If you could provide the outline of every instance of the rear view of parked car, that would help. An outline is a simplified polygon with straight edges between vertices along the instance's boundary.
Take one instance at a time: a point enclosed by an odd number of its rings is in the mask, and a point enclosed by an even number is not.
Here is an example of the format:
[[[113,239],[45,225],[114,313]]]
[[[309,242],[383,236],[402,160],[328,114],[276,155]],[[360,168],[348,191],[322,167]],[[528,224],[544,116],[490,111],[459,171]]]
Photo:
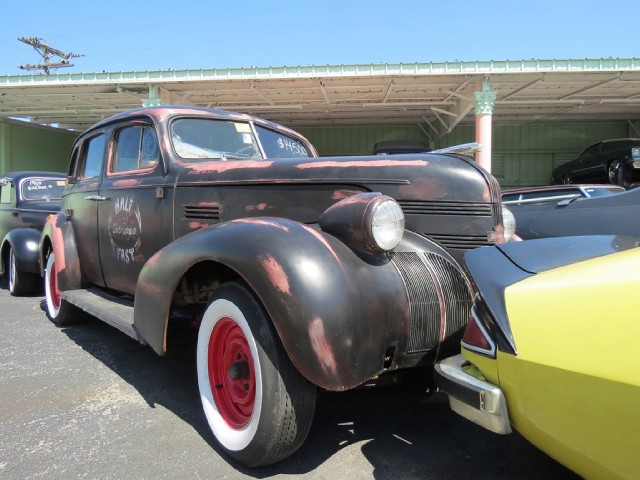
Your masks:
[[[624,138],[607,140],[597,143],[586,148],[577,158],[554,169],[552,176],[553,182],[559,184],[590,183],[609,183],[624,186],[629,186],[638,181],[640,177],[640,138]]]
[[[526,241],[479,249],[466,253],[465,260],[478,291],[462,343],[461,354],[444,360],[436,366],[436,381],[448,395],[452,409],[464,417],[496,433],[510,433],[512,426],[533,444],[584,478],[593,479],[637,479],[640,472],[640,369],[640,352],[637,346],[640,330],[634,298],[640,286],[640,250],[637,238],[609,236],[582,236]]]
[[[41,290],[40,270],[38,248],[40,233],[48,215],[59,211],[61,199],[65,183],[65,177],[62,173],[39,172],[11,172],[0,176],[0,248],[0,273],[5,275],[10,293],[15,296],[31,294]]]

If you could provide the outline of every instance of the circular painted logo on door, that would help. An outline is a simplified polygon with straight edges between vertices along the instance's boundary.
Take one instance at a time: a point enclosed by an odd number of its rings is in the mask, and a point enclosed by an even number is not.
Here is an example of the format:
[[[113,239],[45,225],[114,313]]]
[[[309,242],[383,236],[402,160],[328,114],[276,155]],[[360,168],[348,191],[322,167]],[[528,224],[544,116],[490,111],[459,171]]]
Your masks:
[[[114,212],[110,216],[108,229],[110,241],[116,259],[121,262],[128,264],[134,262],[136,258],[136,253],[141,244],[141,234],[142,226],[140,209],[133,199],[127,196],[116,198]]]

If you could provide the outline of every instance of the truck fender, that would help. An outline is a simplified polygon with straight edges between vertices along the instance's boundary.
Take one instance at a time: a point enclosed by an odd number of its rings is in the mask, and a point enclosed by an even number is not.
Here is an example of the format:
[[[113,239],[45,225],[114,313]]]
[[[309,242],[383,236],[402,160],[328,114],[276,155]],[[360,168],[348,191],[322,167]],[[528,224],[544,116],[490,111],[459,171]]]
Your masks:
[[[192,266],[204,261],[214,261],[235,271],[249,286],[261,301],[276,329],[293,365],[313,384],[332,390],[342,390],[360,385],[383,370],[385,353],[391,347],[404,352],[410,324],[410,309],[404,284],[398,272],[385,254],[363,259],[336,238],[306,225],[288,219],[263,217],[234,220],[194,232],[178,239],[152,256],[142,269],[136,290],[134,320],[136,329],[158,354],[166,352],[166,334],[173,295],[182,277]]]
[[[39,263],[39,254],[38,247],[40,239],[40,231],[32,228],[18,228],[8,232],[3,241],[1,250],[3,259],[8,254],[9,248],[13,249],[16,262],[16,267],[20,270],[29,273],[40,274]],[[4,262],[0,262],[0,273],[4,274]]]
[[[46,259],[50,252],[54,252],[56,260],[57,282],[60,290],[73,290],[81,288],[82,281],[80,265],[73,226],[64,213],[58,212],[57,214],[49,216],[43,229],[40,239],[39,256],[40,254],[40,274],[43,275],[46,263]]]

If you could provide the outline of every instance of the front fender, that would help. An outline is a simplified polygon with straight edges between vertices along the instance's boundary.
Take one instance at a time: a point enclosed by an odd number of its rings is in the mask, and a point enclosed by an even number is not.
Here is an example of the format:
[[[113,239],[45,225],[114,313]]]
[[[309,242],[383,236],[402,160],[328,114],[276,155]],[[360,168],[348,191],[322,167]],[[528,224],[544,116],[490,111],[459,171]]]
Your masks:
[[[41,275],[46,264],[46,258],[51,250],[55,255],[56,261],[57,283],[61,291],[72,290],[81,288],[81,272],[79,258],[78,256],[73,226],[64,213],[60,212],[56,214],[49,216],[44,226],[40,240],[40,262]]]
[[[297,222],[280,218],[255,218],[237,220],[200,230],[179,239],[161,250],[148,261],[140,275],[135,297],[135,326],[157,353],[164,353],[167,324],[173,295],[181,278],[190,267],[202,261],[215,261],[236,271],[257,295],[268,313],[294,366],[311,382],[326,389],[337,390],[355,387],[384,370],[385,356],[389,350],[405,353],[410,323],[410,309],[404,284],[397,270],[385,254],[363,259],[334,237]]]
[[[39,230],[31,228],[20,228],[9,231],[3,241],[1,250],[2,252],[2,258],[7,258],[5,257],[10,247],[14,252],[17,270],[39,275],[40,271],[39,262],[40,260],[38,247],[41,235]],[[4,274],[4,262],[0,262],[0,274]]]

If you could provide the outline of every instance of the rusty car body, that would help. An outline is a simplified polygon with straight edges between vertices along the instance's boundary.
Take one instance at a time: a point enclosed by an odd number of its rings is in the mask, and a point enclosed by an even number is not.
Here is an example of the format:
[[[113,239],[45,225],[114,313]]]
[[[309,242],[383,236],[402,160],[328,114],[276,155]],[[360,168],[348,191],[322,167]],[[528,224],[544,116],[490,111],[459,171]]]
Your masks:
[[[0,274],[6,277],[8,291],[14,296],[26,295],[36,293],[41,287],[38,246],[42,229],[45,223],[47,216],[59,210],[65,179],[64,173],[25,171],[7,173],[0,175]]]
[[[312,423],[317,388],[338,391],[354,388],[382,374],[415,368],[432,368],[437,358],[454,353],[471,306],[472,291],[459,259],[470,248],[506,241],[498,182],[470,158],[458,155],[431,154],[319,158],[312,144],[292,130],[252,116],[230,112],[184,107],[155,107],[126,112],[100,122],[80,136],[74,146],[61,212],[47,223],[40,241],[48,316],[60,326],[74,321],[78,308],[94,315],[164,355],[173,326],[185,321],[198,326],[197,355],[198,380],[203,406],[212,432],[225,451],[244,466],[258,466],[276,462],[292,454],[303,442]]]

